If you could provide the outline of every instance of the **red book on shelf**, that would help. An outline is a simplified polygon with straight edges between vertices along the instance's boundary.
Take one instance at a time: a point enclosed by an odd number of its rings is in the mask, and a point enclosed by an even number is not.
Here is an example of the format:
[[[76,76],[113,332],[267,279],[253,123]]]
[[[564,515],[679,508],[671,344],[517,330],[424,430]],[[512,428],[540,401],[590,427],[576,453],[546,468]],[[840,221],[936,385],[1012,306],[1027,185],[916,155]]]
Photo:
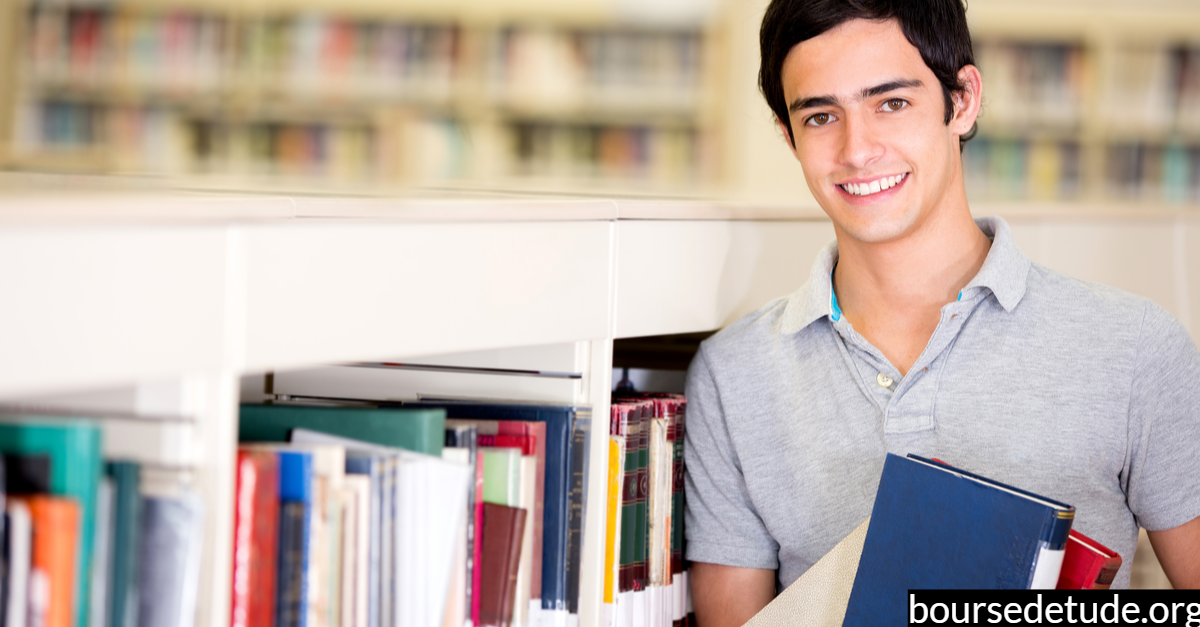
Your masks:
[[[232,627],[272,627],[275,609],[279,500],[278,455],[268,451],[239,450],[236,469],[235,516],[232,588]]]
[[[480,626],[485,627],[508,627],[512,621],[522,542],[527,515],[527,510],[490,503],[484,503],[483,550],[481,569],[483,582],[480,603]]]
[[[1066,546],[1063,565],[1056,589],[1109,589],[1122,563],[1122,559],[1118,554],[1072,528]]]

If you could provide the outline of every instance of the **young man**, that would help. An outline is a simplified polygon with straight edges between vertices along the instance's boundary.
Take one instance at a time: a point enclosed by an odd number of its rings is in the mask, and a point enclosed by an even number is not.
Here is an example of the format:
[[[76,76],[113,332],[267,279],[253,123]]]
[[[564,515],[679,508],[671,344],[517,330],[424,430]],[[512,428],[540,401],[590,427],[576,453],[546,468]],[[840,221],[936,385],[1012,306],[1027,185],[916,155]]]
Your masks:
[[[950,463],[1077,506],[1076,528],[1132,560],[1139,527],[1145,527],[1174,586],[1200,587],[1200,354],[1181,326],[1160,308],[1142,298],[1069,278],[1032,263],[1014,244],[1007,225],[999,218],[972,219],[965,195],[960,150],[973,131],[983,92],[961,0],[773,0],[761,28],[761,87],[815,197],[834,224],[837,240],[820,255],[805,286],[739,321],[704,343],[688,374],[689,417],[686,439],[688,555],[696,614],[702,626],[742,624],[869,516],[886,452],[940,457]],[[1116,588],[1129,585],[1128,565],[1117,575]]]

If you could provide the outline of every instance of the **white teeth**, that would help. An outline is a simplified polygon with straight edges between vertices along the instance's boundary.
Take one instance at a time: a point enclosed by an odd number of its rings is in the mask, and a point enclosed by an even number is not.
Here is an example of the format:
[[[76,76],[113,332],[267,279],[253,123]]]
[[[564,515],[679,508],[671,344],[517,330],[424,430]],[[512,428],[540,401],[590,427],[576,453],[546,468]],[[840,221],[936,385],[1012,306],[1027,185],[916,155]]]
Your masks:
[[[853,183],[845,184],[841,186],[844,190],[853,195],[860,196],[870,195],[885,190],[889,189],[905,179],[907,174],[899,175],[881,178],[869,183],[857,184]]]

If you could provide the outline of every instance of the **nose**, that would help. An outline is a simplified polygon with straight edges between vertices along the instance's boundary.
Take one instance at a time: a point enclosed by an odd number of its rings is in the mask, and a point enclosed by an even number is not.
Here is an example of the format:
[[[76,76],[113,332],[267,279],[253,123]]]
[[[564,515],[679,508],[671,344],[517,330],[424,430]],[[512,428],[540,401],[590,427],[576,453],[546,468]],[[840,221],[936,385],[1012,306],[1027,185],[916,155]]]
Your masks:
[[[846,116],[843,128],[841,152],[841,160],[843,164],[856,169],[864,169],[884,154],[884,147],[879,138],[867,119],[862,116],[851,113]]]

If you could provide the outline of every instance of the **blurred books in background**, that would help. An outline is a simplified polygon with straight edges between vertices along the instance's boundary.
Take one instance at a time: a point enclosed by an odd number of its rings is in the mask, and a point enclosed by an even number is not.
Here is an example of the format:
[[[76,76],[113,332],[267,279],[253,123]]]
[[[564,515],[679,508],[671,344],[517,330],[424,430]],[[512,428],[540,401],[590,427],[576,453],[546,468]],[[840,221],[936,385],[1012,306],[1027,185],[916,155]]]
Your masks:
[[[629,25],[605,19],[532,25],[504,20],[482,25],[453,15],[408,17],[400,10],[374,15],[296,10],[249,14],[212,9],[33,1],[25,7],[21,20],[17,84],[9,165],[16,168],[159,175],[218,185],[384,188],[423,183],[540,184],[553,187],[576,181],[680,189],[703,177],[707,163],[702,156],[711,125],[702,114],[707,36],[698,24]]]

